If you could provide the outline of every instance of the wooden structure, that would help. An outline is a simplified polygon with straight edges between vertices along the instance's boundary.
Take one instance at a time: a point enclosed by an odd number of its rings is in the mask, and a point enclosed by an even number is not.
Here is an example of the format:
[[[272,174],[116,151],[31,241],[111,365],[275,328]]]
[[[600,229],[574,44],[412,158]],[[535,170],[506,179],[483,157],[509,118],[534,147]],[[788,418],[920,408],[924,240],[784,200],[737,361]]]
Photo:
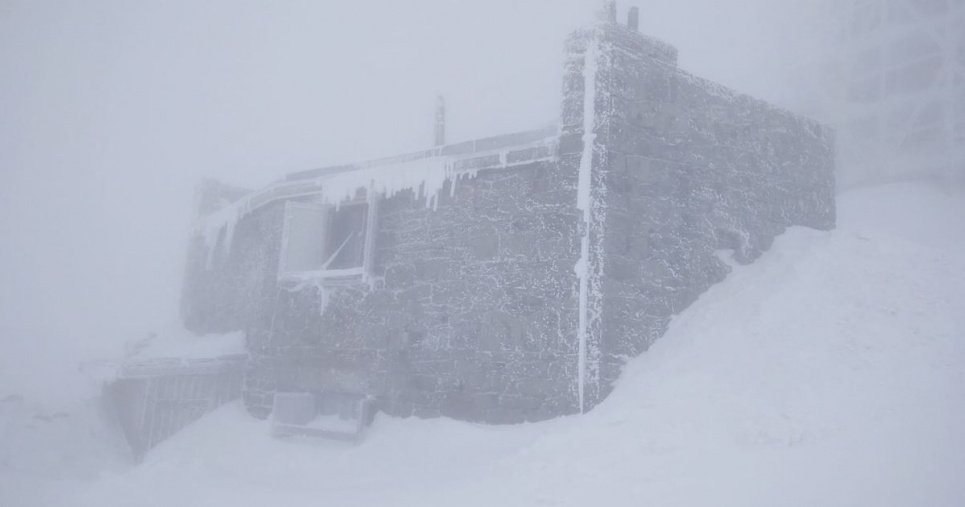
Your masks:
[[[118,365],[115,379],[106,385],[106,392],[116,410],[118,420],[136,460],[140,461],[147,451],[202,416],[230,401],[239,398],[247,355],[233,355],[214,358],[190,359],[169,358],[126,361]]]

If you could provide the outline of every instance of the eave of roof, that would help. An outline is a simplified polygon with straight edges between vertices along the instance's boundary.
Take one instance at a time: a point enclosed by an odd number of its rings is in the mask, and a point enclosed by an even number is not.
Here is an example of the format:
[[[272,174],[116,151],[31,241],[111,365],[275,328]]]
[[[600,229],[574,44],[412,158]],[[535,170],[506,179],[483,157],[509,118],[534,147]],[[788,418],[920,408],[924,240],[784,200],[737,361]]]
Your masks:
[[[272,202],[293,197],[312,195],[321,192],[326,180],[337,175],[358,171],[383,168],[390,172],[393,166],[403,166],[414,161],[444,158],[451,160],[454,173],[514,167],[555,158],[559,129],[554,125],[541,129],[497,136],[447,145],[427,150],[351,164],[289,173],[286,177],[248,195],[231,206],[238,206],[241,215],[249,213]]]

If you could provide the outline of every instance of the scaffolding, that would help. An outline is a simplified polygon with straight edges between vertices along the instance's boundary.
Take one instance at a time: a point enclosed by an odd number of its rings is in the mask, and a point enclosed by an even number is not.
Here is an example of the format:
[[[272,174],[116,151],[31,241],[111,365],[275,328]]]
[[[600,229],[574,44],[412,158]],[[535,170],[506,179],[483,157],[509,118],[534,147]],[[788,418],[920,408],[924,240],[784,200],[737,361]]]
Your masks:
[[[811,112],[837,128],[840,164],[847,167],[839,182],[844,188],[870,182],[897,181],[925,176],[965,181],[965,0],[825,0],[815,9],[810,37],[801,40],[803,46],[821,40],[819,51],[802,52],[794,82],[810,96]]]

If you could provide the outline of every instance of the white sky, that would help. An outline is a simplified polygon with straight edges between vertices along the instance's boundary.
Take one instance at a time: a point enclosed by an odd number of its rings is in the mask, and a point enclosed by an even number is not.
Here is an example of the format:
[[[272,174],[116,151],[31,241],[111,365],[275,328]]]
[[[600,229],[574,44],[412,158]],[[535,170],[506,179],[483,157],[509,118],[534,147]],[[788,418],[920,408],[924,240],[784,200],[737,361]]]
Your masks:
[[[426,0],[354,2],[221,0],[63,1],[0,0],[0,397],[16,392],[57,404],[88,391],[75,369],[79,359],[116,355],[122,343],[176,320],[193,185],[205,175],[257,187],[290,171],[425,148],[432,142],[433,99],[438,90],[447,96],[450,141],[534,128],[558,116],[563,39],[570,30],[591,21],[599,0]],[[808,0],[640,0],[642,29],[679,47],[682,67],[768,99],[784,98],[777,80],[780,39],[795,16],[786,14]],[[620,3],[621,21],[630,2]]]

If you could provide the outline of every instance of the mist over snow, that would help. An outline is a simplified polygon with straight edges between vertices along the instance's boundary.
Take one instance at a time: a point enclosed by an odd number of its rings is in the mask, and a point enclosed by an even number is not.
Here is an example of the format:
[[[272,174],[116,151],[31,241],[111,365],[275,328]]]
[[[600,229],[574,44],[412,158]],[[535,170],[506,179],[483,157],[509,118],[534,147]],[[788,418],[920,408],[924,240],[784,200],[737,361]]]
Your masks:
[[[629,363],[612,396],[587,415],[513,426],[487,426],[447,420],[377,418],[368,441],[359,446],[271,439],[267,422],[248,418],[240,402],[230,403],[163,443],[135,467],[115,424],[104,412],[98,384],[78,369],[83,361],[120,357],[127,343],[154,333],[186,340],[178,314],[197,183],[208,177],[255,190],[290,173],[431,148],[436,96],[445,95],[449,143],[545,127],[559,119],[566,35],[592,21],[600,0],[254,1],[0,0],[0,505],[306,505],[325,500],[333,505],[925,505],[965,505],[965,491],[958,478],[965,469],[965,319],[965,187],[931,181],[869,181],[838,196],[839,228],[828,233],[793,227],[756,263],[740,267],[723,251],[734,271],[677,317],[651,350]],[[814,100],[788,82],[789,69],[813,54],[808,23],[820,0],[644,0],[619,2],[621,23],[630,4],[641,7],[640,31],[677,47],[682,69],[797,112]]]

